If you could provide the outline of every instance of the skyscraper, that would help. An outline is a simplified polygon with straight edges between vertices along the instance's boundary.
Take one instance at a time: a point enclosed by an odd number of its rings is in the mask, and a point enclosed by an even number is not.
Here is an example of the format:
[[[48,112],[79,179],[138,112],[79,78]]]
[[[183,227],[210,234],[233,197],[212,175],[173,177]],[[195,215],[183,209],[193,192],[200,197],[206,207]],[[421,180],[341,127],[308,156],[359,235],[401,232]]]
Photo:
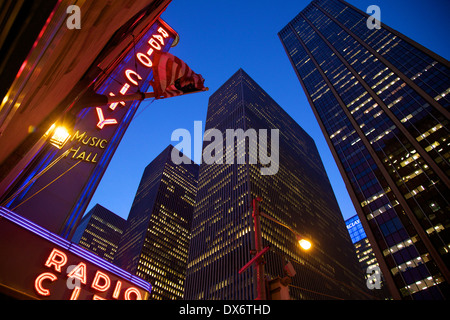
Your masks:
[[[100,205],[96,204],[82,219],[72,238],[72,242],[77,243],[82,247],[90,251],[108,261],[113,262],[122,235],[126,226],[126,220]]]
[[[182,299],[187,261],[191,223],[197,188],[198,164],[185,164],[191,161],[185,157],[184,162],[178,165],[172,162],[172,152],[179,152],[170,145],[146,167],[144,172],[128,217],[128,226],[121,240],[118,253],[114,263],[128,271],[151,283],[153,287],[151,299],[165,300],[172,299]]]
[[[371,16],[341,0],[318,0],[312,2],[278,33],[280,38],[328,143],[379,263],[392,295],[396,299],[440,299],[449,296],[449,265],[450,227],[449,204],[449,132],[448,128],[450,80],[449,62],[397,31],[382,23],[374,28]]]
[[[283,269],[289,260],[296,271],[290,290],[291,298],[296,299],[365,298],[363,291],[363,276],[358,264],[347,230],[314,142],[310,137],[244,70],[240,69],[209,98],[203,149],[203,162],[200,166],[198,194],[194,213],[185,294],[186,299],[253,299],[257,297],[255,275],[251,267],[239,275],[239,271],[252,257],[251,252],[255,247],[251,204],[253,199],[261,197],[261,211],[312,240],[313,248],[306,253],[300,250],[293,233],[268,219],[261,219],[263,245],[272,247],[264,256],[266,276],[272,279],[283,275]],[[212,154],[214,150],[215,163],[205,162],[206,156]],[[240,151],[245,146],[245,158]],[[264,157],[270,155],[271,161]]]

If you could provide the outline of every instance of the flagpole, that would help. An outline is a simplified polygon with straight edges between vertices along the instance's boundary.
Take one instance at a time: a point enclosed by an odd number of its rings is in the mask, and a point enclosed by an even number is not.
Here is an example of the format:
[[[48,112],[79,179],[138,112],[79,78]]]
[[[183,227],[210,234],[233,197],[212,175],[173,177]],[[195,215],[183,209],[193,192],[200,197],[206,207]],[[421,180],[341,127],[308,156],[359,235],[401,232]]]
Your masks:
[[[136,93],[127,95],[123,95],[111,96],[98,94],[94,93],[86,95],[76,104],[80,105],[83,108],[105,105],[114,103],[119,102],[136,101],[140,101],[151,98],[155,98],[156,96],[154,92],[138,92]],[[204,91],[208,91],[210,89],[207,87],[202,90],[200,90],[184,93],[183,95],[195,93]]]
[[[135,101],[135,100],[139,101],[155,97],[155,92],[147,92],[145,93],[141,92],[137,92],[137,93],[126,95],[110,96],[106,95],[96,94],[96,93],[85,96],[80,103],[84,108],[89,107],[105,105],[113,103],[120,102]]]
[[[184,96],[184,95],[196,93],[200,92],[209,91],[209,89],[210,88],[206,87],[205,88],[198,90],[190,92],[185,93],[179,96]]]
[[[107,102],[103,104],[108,104],[118,102],[134,101],[135,100],[139,101],[144,100],[150,98],[155,98],[156,96],[154,92],[146,92],[148,93],[136,92],[138,93],[128,95],[112,96],[98,95],[100,99],[107,99]],[[180,96],[206,91],[209,91],[209,87],[207,87],[203,89],[185,93]]]

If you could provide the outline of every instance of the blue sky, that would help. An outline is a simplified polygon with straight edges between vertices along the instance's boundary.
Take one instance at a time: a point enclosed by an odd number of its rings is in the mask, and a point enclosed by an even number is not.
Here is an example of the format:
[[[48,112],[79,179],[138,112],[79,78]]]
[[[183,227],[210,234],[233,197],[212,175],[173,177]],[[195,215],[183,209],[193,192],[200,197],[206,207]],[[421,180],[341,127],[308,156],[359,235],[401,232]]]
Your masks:
[[[117,150],[87,210],[98,203],[122,217],[127,218],[144,169],[170,143],[176,145],[178,141],[171,141],[172,131],[181,128],[194,132],[194,121],[202,121],[204,127],[209,96],[241,67],[315,140],[343,215],[346,219],[356,214],[337,167],[304,93],[278,37],[277,33],[304,8],[309,4],[310,0],[230,0],[224,1],[212,0],[173,0],[161,17],[180,34],[180,43],[169,51],[183,60],[197,73],[202,74],[210,91],[156,101],[152,103],[143,102]],[[450,44],[448,39],[450,0],[350,0],[347,1],[365,12],[369,5],[378,5],[381,10],[381,21],[449,60]]]

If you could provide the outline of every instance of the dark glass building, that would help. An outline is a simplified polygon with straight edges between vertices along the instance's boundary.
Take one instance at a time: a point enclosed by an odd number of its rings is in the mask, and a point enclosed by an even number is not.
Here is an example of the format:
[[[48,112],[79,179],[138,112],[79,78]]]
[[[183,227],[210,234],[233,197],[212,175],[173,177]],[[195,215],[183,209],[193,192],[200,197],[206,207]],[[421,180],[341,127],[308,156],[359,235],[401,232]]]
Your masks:
[[[203,161],[200,167],[198,192],[194,214],[185,291],[185,299],[230,299],[249,300],[257,298],[256,273],[251,267],[239,275],[239,270],[252,259],[251,250],[255,249],[252,213],[252,200],[261,196],[261,211],[291,228],[313,242],[313,248],[303,252],[298,245],[295,235],[285,228],[266,218],[261,218],[263,247],[270,246],[271,250],[264,255],[265,275],[270,279],[284,276],[283,269],[289,260],[297,272],[289,288],[291,299],[366,299],[364,278],[360,269],[342,216],[313,139],[241,68],[210,97],[208,107],[203,149]],[[206,157],[214,153],[216,163],[206,162]],[[239,152],[245,149],[244,156]],[[265,158],[270,154],[271,161]]]
[[[449,296],[450,231],[449,182],[449,119],[450,65],[448,61],[381,22],[380,29],[370,27],[369,15],[342,0],[318,0],[312,2],[279,32],[279,36],[323,132],[345,182],[362,224],[379,262],[384,276],[394,299],[441,299]]]
[[[151,294],[151,299],[165,300],[172,299],[182,299],[183,295],[192,218],[197,190],[198,165],[194,163],[186,164],[190,159],[185,158],[181,164],[177,165],[172,162],[172,152],[179,151],[170,145],[146,167],[140,183],[128,217],[128,226],[121,240],[118,253],[113,263],[133,274],[151,283],[153,287]]]
[[[72,242],[77,243],[82,247],[90,251],[108,261],[113,262],[122,235],[126,227],[126,220],[100,205],[96,204],[82,219],[72,238]]]

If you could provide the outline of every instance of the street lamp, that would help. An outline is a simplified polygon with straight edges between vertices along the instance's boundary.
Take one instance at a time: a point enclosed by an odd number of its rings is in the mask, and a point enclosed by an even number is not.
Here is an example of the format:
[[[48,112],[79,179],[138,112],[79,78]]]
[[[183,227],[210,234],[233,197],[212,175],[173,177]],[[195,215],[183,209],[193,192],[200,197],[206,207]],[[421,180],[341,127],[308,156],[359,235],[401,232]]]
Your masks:
[[[299,244],[301,248],[305,250],[309,250],[310,249],[312,245],[310,241],[307,240],[297,236],[297,239]]]
[[[240,273],[246,270],[250,265],[255,264],[257,281],[257,296],[256,300],[266,300],[266,293],[264,271],[264,263],[262,259],[263,255],[268,251],[270,247],[262,248],[262,238],[260,220],[260,215],[286,228],[291,231],[295,235],[298,242],[300,246],[303,250],[308,250],[312,247],[312,243],[308,240],[304,238],[293,229],[289,226],[284,224],[264,213],[259,211],[259,203],[263,200],[259,197],[258,197],[252,201],[253,211],[252,215],[254,220],[255,243],[256,251],[254,258],[249,261],[239,272]]]

